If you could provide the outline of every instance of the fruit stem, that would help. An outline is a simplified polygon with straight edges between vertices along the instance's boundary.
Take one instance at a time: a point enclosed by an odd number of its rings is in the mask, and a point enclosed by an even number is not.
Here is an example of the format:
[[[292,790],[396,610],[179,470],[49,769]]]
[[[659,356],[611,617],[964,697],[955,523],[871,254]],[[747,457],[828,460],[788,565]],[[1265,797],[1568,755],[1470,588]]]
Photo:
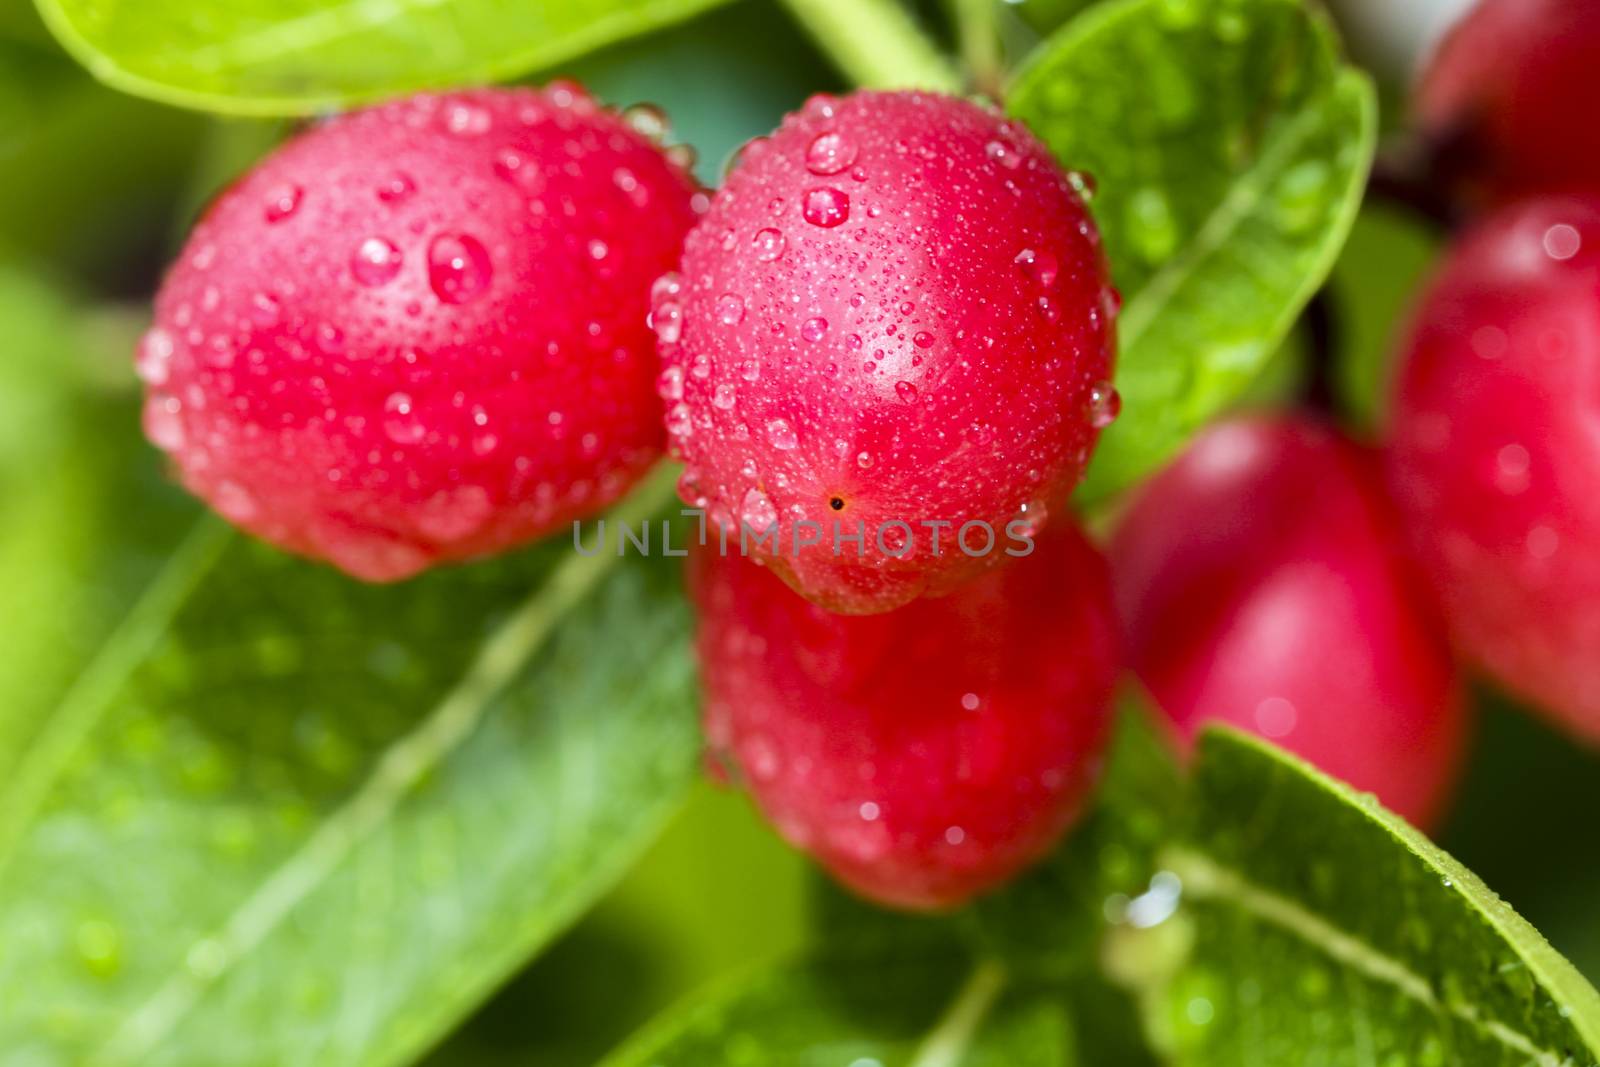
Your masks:
[[[961,92],[961,77],[909,14],[896,0],[783,0],[793,15],[837,66],[857,87],[873,89],[917,88],[949,93]]]
[[[1007,981],[1003,966],[992,960],[986,960],[979,963],[960,988],[942,1016],[910,1060],[911,1067],[955,1067],[964,1061],[966,1054]]]
[[[1000,100],[1004,81],[1004,69],[997,18],[996,6],[999,0],[948,0],[955,26],[963,65],[975,88],[996,101]]]

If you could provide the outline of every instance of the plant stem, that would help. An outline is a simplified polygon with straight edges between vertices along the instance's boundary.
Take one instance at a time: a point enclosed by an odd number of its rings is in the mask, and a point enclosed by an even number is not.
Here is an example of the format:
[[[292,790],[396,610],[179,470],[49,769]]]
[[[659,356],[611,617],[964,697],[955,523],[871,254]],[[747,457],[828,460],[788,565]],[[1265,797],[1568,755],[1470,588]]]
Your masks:
[[[851,82],[862,88],[918,88],[950,93],[961,91],[961,77],[896,0],[784,0],[790,11]]]
[[[962,1062],[1006,983],[1006,973],[999,964],[990,959],[979,963],[958,991],[949,1006],[913,1056],[912,1067],[956,1067]]]
[[[1004,85],[1004,66],[1000,44],[996,6],[1001,0],[948,0],[955,25],[963,64],[975,88],[998,101]]]

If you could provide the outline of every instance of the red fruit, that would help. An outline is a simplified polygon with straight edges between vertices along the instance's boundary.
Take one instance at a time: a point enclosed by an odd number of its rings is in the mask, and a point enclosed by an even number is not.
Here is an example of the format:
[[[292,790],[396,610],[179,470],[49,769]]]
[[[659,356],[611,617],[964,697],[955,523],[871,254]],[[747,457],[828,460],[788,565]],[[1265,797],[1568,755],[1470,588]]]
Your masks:
[[[1059,521],[1037,542],[1033,554],[978,578],[948,597],[920,600],[892,612],[868,616],[834,615],[796,595],[763,568],[745,559],[702,551],[690,572],[700,614],[699,653],[705,686],[705,730],[712,746],[738,769],[756,801],[782,834],[855,890],[884,903],[912,909],[946,909],[1001,883],[1046,852],[1075,819],[1098,774],[1117,668],[1115,626],[1103,561],[1068,521]]]
[[[1589,0],[1481,0],[1444,40],[1420,81],[1415,106],[1422,129],[1462,152],[1460,162],[1481,190],[1495,196],[1600,187],[1600,139],[1591,134],[1592,117],[1600,107],[1600,6]]]
[[[1403,557],[1398,530],[1374,456],[1304,417],[1244,418],[1212,427],[1141,490],[1120,524],[1109,555],[1132,668],[1186,739],[1206,721],[1221,721],[1262,735],[1360,789],[1367,790],[1417,825],[1429,828],[1442,813],[1460,761],[1465,717],[1448,649],[1420,581]]]
[[[1110,386],[1115,302],[1096,232],[1073,184],[1025,127],[968,102],[925,93],[860,92],[841,99],[816,97],[771,135],[747,145],[709,212],[688,238],[681,280],[667,279],[655,308],[671,447],[688,463],[681,494],[724,528],[777,526],[776,545],[753,550],[798,592],[833,610],[855,613],[889,610],[925,593],[941,593],[1004,557],[1003,548],[1034,530],[1076,483],[1116,400]],[[822,545],[793,550],[813,535],[804,522],[823,532]],[[864,529],[864,542],[834,541]]]
[[[145,419],[148,437],[171,455],[186,485],[237,524],[289,550],[325,559],[369,581],[404,578],[436,562],[497,551],[538,537],[619,497],[657,457],[661,443],[653,338],[645,324],[650,282],[673,263],[692,218],[693,183],[651,142],[571,85],[544,90],[510,89],[423,96],[331,119],[283,146],[213,203],[165,280],[138,362],[149,389]]]
[[[1600,426],[1600,198],[1535,200],[1491,217],[1452,248],[1419,309],[1399,375],[1388,458],[1392,485],[1460,648],[1503,685],[1537,703],[1575,733],[1600,743]]]

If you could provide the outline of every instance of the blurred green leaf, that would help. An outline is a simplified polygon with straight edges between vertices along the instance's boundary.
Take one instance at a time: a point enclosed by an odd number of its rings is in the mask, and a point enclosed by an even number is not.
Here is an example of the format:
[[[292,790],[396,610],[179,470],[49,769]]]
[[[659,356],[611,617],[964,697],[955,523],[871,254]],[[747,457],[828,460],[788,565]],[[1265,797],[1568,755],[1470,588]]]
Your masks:
[[[933,1067],[1064,1067],[1075,1062],[1064,1006],[1039,997],[1006,997],[1006,976],[996,963],[972,964],[956,952],[930,956],[850,955],[783,966],[733,982],[666,1015],[604,1062],[604,1067]]]
[[[1325,1062],[1581,1067],[1600,1061],[1600,995],[1526,923],[1464,867],[1377,804],[1264,743],[1233,731],[1215,730],[1203,735],[1189,804],[1193,821],[1186,841],[1163,852],[1162,864],[1181,884],[1181,909],[1165,921],[1124,926],[1106,954],[1114,971],[1143,991],[1149,1031],[1179,1065],[1305,1062],[1313,1052]]]
[[[102,291],[122,295],[149,290],[166,251],[177,193],[206,128],[204,119],[112,92],[94,83],[52,45],[35,46],[0,38],[0,245],[21,258],[70,274]]]
[[[442,570],[401,585],[368,587],[235,535],[208,517],[193,528],[100,645],[55,694],[0,706],[0,735],[27,738],[0,775],[0,1044],[6,1057],[33,1065],[395,1064],[416,1056],[612,884],[675,809],[694,772],[698,741],[693,719],[685,610],[674,570],[651,560],[577,556],[565,541],[490,564]],[[140,513],[106,517],[94,533],[116,543]],[[658,481],[632,511],[671,488]]]
[[[500,79],[563,62],[608,43],[679,21],[724,0],[536,0],[510,5],[490,0],[350,0],[334,4],[311,0],[38,0],[40,12],[60,42],[99,79],[123,91],[186,107],[246,115],[305,114],[423,88]]]
[[[1065,166],[1093,174],[1100,187],[1093,207],[1125,302],[1118,324],[1121,348],[1116,379],[1124,415],[1103,437],[1081,494],[1092,502],[1130,485],[1175,452],[1188,435],[1236,399],[1259,373],[1331,267],[1357,211],[1375,140],[1374,100],[1367,80],[1339,63],[1336,40],[1326,21],[1295,0],[1126,0],[1095,6],[1046,43],[1017,76],[1007,107],[1042,136]]]

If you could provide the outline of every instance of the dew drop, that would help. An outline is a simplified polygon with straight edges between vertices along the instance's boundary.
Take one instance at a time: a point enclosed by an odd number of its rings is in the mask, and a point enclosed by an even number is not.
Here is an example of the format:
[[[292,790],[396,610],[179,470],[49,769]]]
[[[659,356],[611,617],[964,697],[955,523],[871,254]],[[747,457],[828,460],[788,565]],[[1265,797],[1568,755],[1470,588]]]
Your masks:
[[[269,193],[264,211],[265,219],[270,225],[286,220],[296,212],[303,198],[304,192],[301,186],[289,184],[276,188]]]
[[[1030,501],[1020,508],[1013,521],[1017,524],[1014,528],[1017,536],[1030,538],[1036,536],[1043,528],[1048,518],[1047,506],[1041,501]]]
[[[797,436],[792,426],[787,420],[779,418],[769,421],[766,425],[766,433],[769,441],[773,447],[781,451],[792,450],[797,447],[798,441]]]
[[[174,340],[169,332],[156,326],[145,333],[137,347],[135,361],[136,371],[141,380],[152,386],[159,386],[167,382],[170,372],[170,362],[175,350]]]
[[[785,248],[786,241],[781,231],[771,228],[762,228],[756,232],[753,241],[757,260],[764,262],[769,262],[775,260],[781,256]]]
[[[821,134],[814,138],[806,152],[806,166],[811,173],[824,176],[838,173],[846,169],[854,162],[857,151],[855,143],[843,134],[835,131]]]
[[[658,106],[648,103],[639,103],[626,108],[622,113],[622,118],[625,124],[636,133],[657,144],[663,141],[671,132],[670,122],[665,112]]]
[[[403,256],[399,248],[387,239],[375,236],[366,238],[357,248],[351,258],[350,267],[352,275],[359,284],[369,287],[381,286],[394,279],[401,269]]]
[[[1120,414],[1121,406],[1120,394],[1110,382],[1102,381],[1094,384],[1089,391],[1088,408],[1090,423],[1096,430],[1102,430],[1110,426]]]
[[[1015,145],[1004,139],[996,138],[987,142],[985,146],[986,157],[1006,169],[1015,169],[1021,164],[1021,157]]]
[[[269,327],[278,323],[281,317],[281,306],[277,298],[267,293],[257,293],[252,297],[250,315],[252,320],[257,324],[264,327]]]
[[[666,427],[668,432],[672,437],[680,439],[688,437],[693,428],[692,416],[688,405],[680,401],[676,403],[668,410],[666,418]]]
[[[427,432],[419,417],[415,413],[413,400],[407,393],[396,392],[389,395],[385,403],[385,415],[384,430],[390,440],[398,444],[414,444],[420,442]]]
[[[875,461],[870,452],[862,451],[857,454],[856,459],[857,466],[863,470],[869,469],[873,466]]]
[[[410,197],[415,191],[416,187],[414,182],[408,174],[396,171],[378,185],[376,194],[380,201],[389,204],[396,204]]]
[[[914,402],[918,393],[917,387],[911,382],[904,380],[900,380],[895,383],[895,391],[897,396],[903,401],[909,403]]]
[[[672,344],[677,342],[682,335],[683,314],[681,305],[673,301],[667,301],[656,308],[649,314],[649,322],[661,344]]]
[[[1025,248],[1017,254],[1013,261],[1020,267],[1025,276],[1041,287],[1048,287],[1053,284],[1058,274],[1059,267],[1055,256],[1047,251],[1040,252],[1030,248]]]
[[[801,329],[801,335],[805,341],[813,343],[821,340],[827,332],[829,324],[825,318],[815,317],[805,321]]]
[[[777,521],[777,511],[770,499],[759,488],[751,488],[746,493],[743,499],[739,516],[742,523],[757,531],[764,531]]]
[[[491,285],[493,270],[488,252],[481,242],[467,234],[447,234],[437,235],[429,245],[428,264],[430,287],[440,300],[449,304],[464,304],[480,296]]]
[[[1097,183],[1092,174],[1084,171],[1070,170],[1067,174],[1068,181],[1072,188],[1085,203],[1092,201],[1097,192]]]
[[[841,191],[830,187],[818,187],[807,191],[804,196],[802,208],[802,216],[808,223],[824,228],[834,228],[848,220],[850,211],[849,196]]]
[[[186,437],[181,415],[181,402],[173,397],[154,394],[147,399],[142,411],[142,424],[147,437],[153,444],[165,451],[171,452],[183,447]]]
[[[731,293],[724,293],[716,302],[716,316],[723,325],[732,326],[739,324],[745,317],[745,306],[741,298]]]
[[[935,337],[931,332],[925,331],[919,331],[912,338],[914,345],[920,348],[925,349],[932,347],[935,341]]]
[[[657,380],[657,392],[662,399],[668,401],[676,401],[682,399],[684,386],[684,374],[682,368],[677,366],[670,366],[663,370]]]
[[[732,410],[735,406],[737,390],[733,383],[720,383],[715,389],[713,396],[713,405],[722,411]]]
[[[466,101],[457,100],[448,103],[443,112],[443,124],[449,132],[458,136],[478,136],[488,131],[492,124],[492,117],[487,109]]]

